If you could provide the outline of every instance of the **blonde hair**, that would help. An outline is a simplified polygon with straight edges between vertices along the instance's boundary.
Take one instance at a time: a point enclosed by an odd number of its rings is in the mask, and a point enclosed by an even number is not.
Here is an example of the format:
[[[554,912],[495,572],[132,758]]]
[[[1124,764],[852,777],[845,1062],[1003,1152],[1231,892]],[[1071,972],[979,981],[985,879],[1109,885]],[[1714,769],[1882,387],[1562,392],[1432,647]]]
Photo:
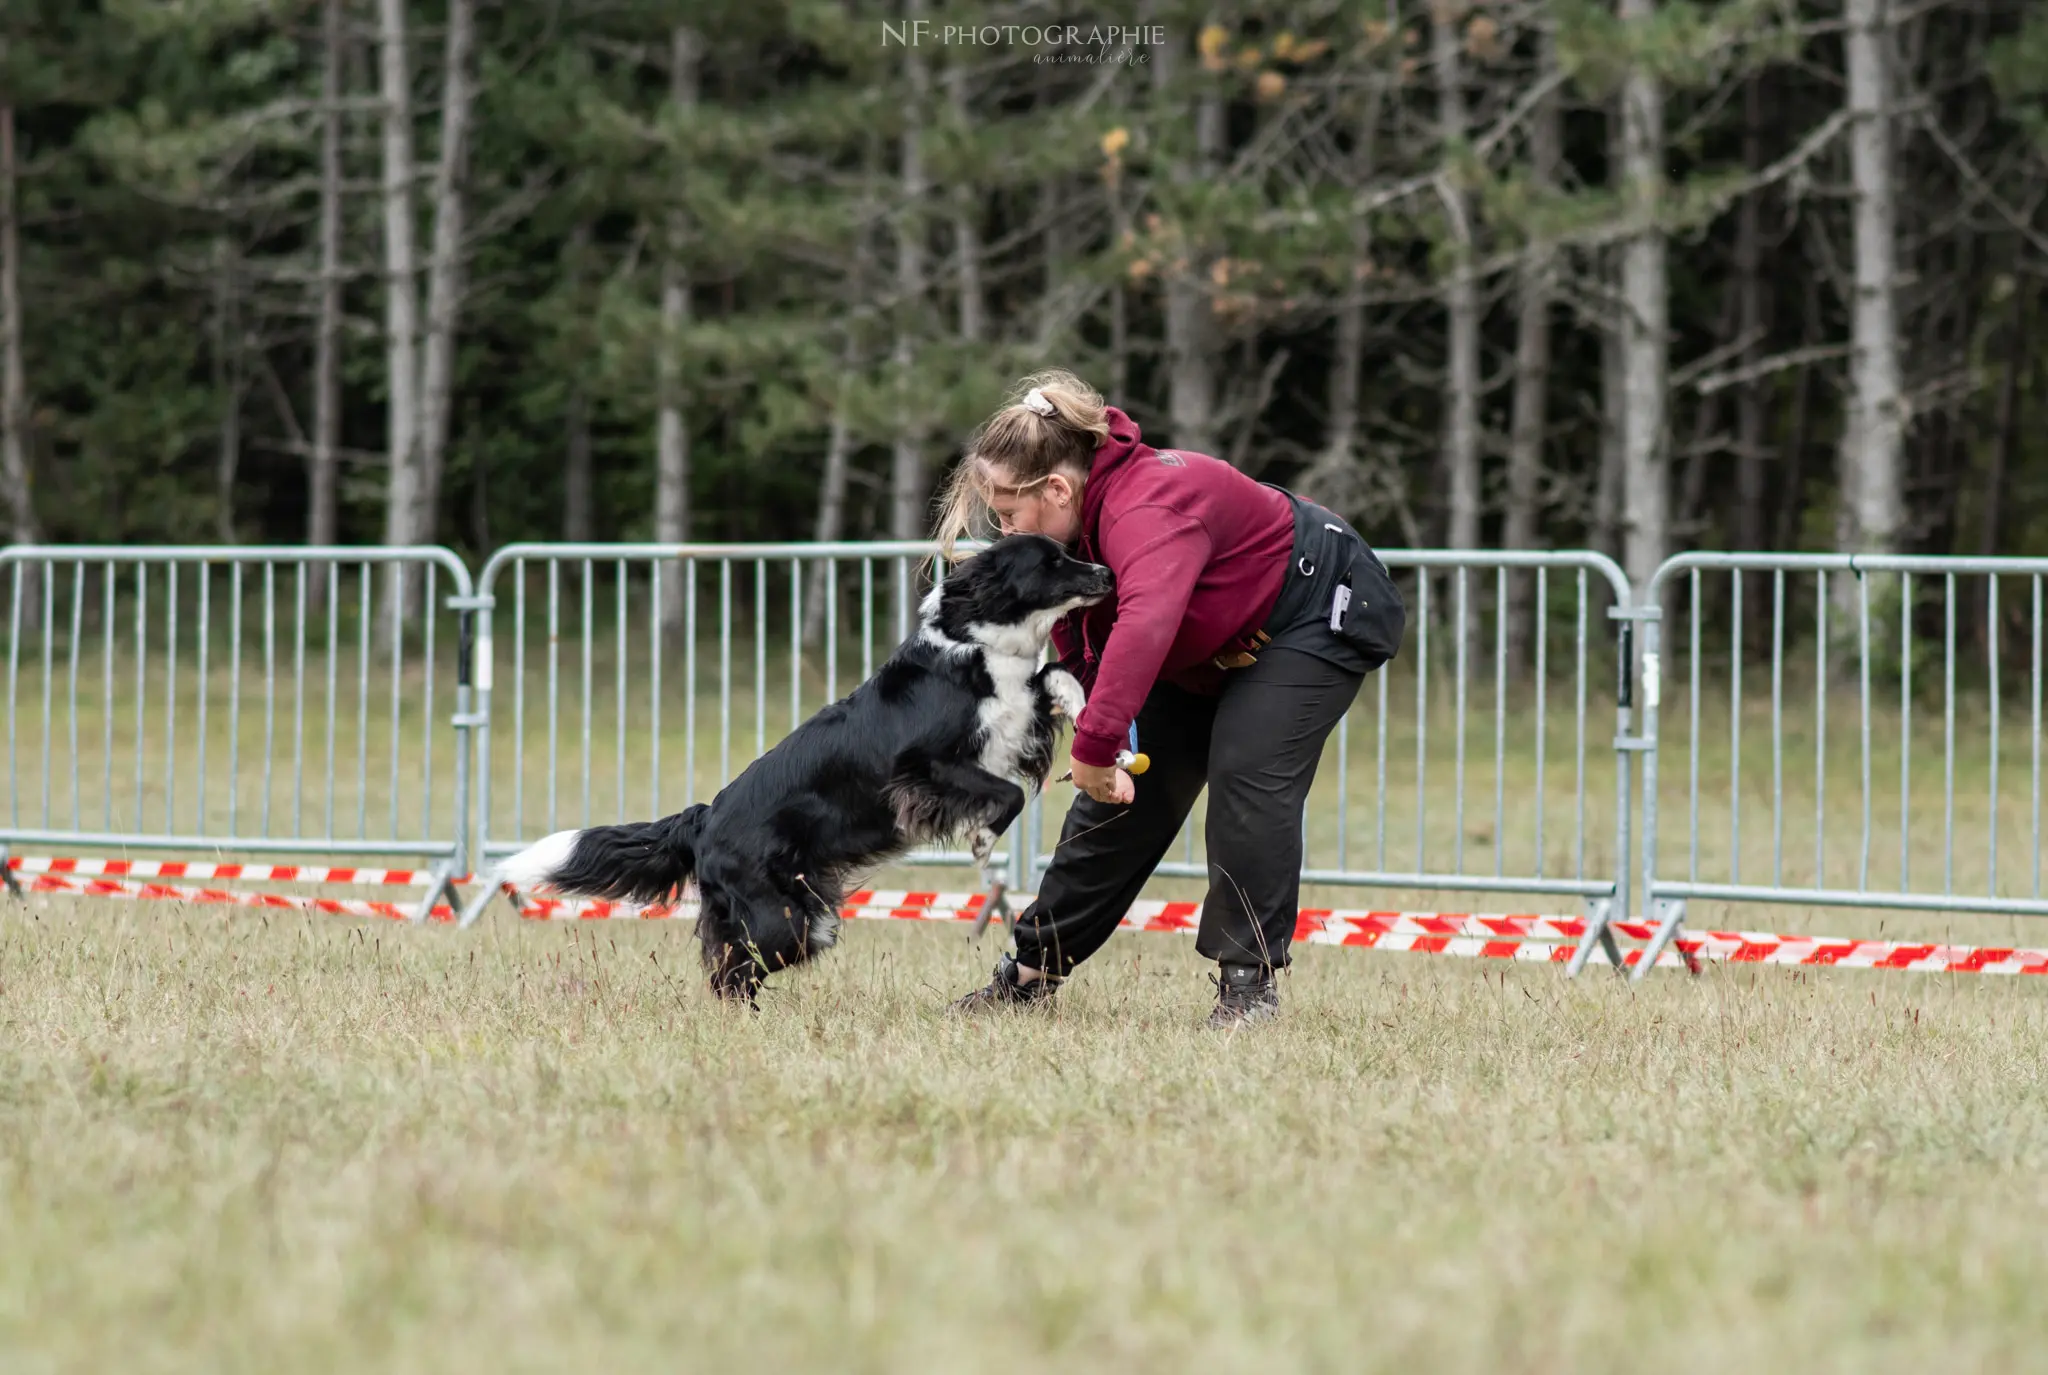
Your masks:
[[[1097,447],[1109,434],[1103,398],[1095,389],[1070,372],[1056,369],[1031,374],[1016,385],[1010,400],[977,428],[966,447],[966,454],[952,472],[939,495],[936,538],[947,563],[960,562],[957,542],[990,534],[990,497],[999,494],[1020,494],[1041,485],[1058,470],[1077,478],[1077,495],[1084,486]],[[997,466],[1013,481],[999,482],[988,470]]]

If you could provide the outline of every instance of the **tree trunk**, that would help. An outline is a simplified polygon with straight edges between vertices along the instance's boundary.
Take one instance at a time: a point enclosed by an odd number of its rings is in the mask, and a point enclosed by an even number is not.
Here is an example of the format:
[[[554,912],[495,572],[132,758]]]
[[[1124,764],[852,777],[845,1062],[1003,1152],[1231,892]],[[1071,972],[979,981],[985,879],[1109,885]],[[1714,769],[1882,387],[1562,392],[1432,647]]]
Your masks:
[[[241,453],[241,420],[245,380],[239,294],[239,253],[225,236],[215,241],[214,252],[216,273],[212,347],[214,383],[222,404],[216,467],[216,532],[222,544],[236,544],[234,493]]]
[[[380,93],[382,98],[384,233],[386,292],[387,406],[388,472],[384,542],[388,547],[416,544],[419,497],[417,461],[418,383],[417,353],[418,331],[417,269],[412,189],[414,177],[409,66],[406,42],[406,0],[379,0]],[[387,583],[386,617],[395,620],[405,613],[404,577],[396,568]]]
[[[1765,532],[1765,384],[1761,378],[1753,378],[1742,384],[1737,396],[1737,494],[1736,545],[1741,551],[1762,551]],[[1737,329],[1747,343],[1740,356],[1743,365],[1754,365],[1764,352],[1761,214],[1763,192],[1755,189],[1742,198],[1738,213],[1735,263],[1739,301]],[[1753,174],[1762,167],[1763,103],[1761,78],[1753,76],[1745,83],[1743,165]]]
[[[906,105],[900,143],[900,216],[896,226],[898,306],[892,355],[892,380],[897,402],[891,476],[891,537],[900,540],[919,540],[926,532],[927,479],[922,414],[911,398],[917,392],[913,371],[926,289],[926,257],[925,202],[928,192],[922,147],[929,92],[929,74],[922,52],[913,45],[905,49]],[[923,0],[910,0],[906,13],[914,21],[924,14]]]
[[[1452,549],[1477,549],[1480,533],[1479,387],[1480,303],[1471,261],[1474,248],[1471,205],[1453,170],[1446,165],[1442,190],[1455,257],[1445,290],[1448,344],[1442,437],[1442,460],[1448,500],[1446,542]],[[1463,145],[1468,135],[1461,57],[1460,4],[1440,3],[1432,9],[1432,56],[1437,82],[1440,146]]]
[[[1594,495],[1593,541],[1596,548],[1619,561],[1622,551],[1620,539],[1626,397],[1624,328],[1618,314],[1602,323],[1600,336],[1601,396],[1599,463]],[[1602,284],[1613,287],[1618,283],[1618,258],[1604,253],[1599,261]]]
[[[1623,417],[1624,568],[1634,587],[1643,589],[1668,552],[1668,501],[1665,434],[1668,307],[1665,237],[1655,218],[1663,198],[1664,130],[1662,92],[1656,74],[1637,64],[1627,72],[1622,87],[1624,201],[1640,224],[1623,248],[1623,368],[1626,411]],[[1641,31],[1654,21],[1654,0],[1621,0],[1621,19]]]
[[[655,495],[655,541],[670,544],[688,543],[691,532],[690,436],[683,419],[679,350],[691,313],[691,291],[684,258],[686,226],[681,208],[669,211],[662,274],[660,354],[657,370],[657,439]],[[702,48],[699,34],[680,25],[671,32],[670,100],[681,118],[687,118],[698,102]],[[678,632],[685,625],[686,611],[679,566],[674,594],[664,601],[664,622]]]
[[[1219,453],[1216,362],[1218,342],[1207,280],[1208,255],[1190,242],[1183,262],[1165,267],[1165,322],[1169,437],[1172,444],[1198,453]],[[1174,184],[1184,185],[1209,177],[1224,148],[1224,110],[1216,90],[1208,89],[1194,99],[1196,152],[1194,160],[1177,160],[1168,171]],[[1173,84],[1181,74],[1183,54],[1177,41],[1153,49],[1155,86],[1171,100]]]
[[[38,544],[42,538],[35,512],[28,454],[29,405],[26,396],[20,276],[14,107],[10,104],[0,105],[0,356],[0,424],[0,477],[5,481],[11,543]],[[20,565],[25,615],[41,603],[31,594],[32,565]]]
[[[593,483],[589,398],[581,369],[574,369],[570,378],[565,405],[565,437],[566,459],[564,488],[563,539],[574,544],[592,540],[592,511]],[[573,308],[580,317],[584,261],[590,248],[591,228],[588,220],[578,222],[572,230],[563,273]]]
[[[471,72],[476,0],[450,0],[445,44],[443,104],[438,159],[433,180],[434,230],[428,269],[428,301],[419,436],[420,470],[414,531],[419,542],[433,542],[437,532],[439,499],[451,426],[451,408],[460,313],[465,289],[464,224],[468,134],[474,96]]]
[[[842,352],[840,377],[835,392],[814,539],[821,544],[834,543],[843,538],[849,463],[853,446],[848,402],[854,382],[854,340],[850,330]],[[818,560],[812,568],[802,639],[807,646],[815,646],[821,641],[825,626],[826,600],[830,593],[825,560]]]
[[[337,542],[337,448],[339,443],[342,306],[341,242],[343,218],[342,79],[345,50],[343,22],[344,0],[323,0],[322,134],[319,221],[319,279],[316,287],[313,434],[308,463],[308,543],[319,548]],[[315,563],[310,567],[308,593],[315,610],[325,605],[329,566]]]
[[[2022,276],[2015,284],[2006,348],[2007,362],[1998,407],[1998,429],[1984,490],[1978,544],[1980,556],[1997,556],[2002,528],[2001,513],[2007,476],[2012,470],[2023,417],[2024,396],[2020,378],[2031,369],[2032,339],[2029,330],[2029,298],[2033,289],[2030,281]]]
[[[979,221],[980,190],[965,178],[954,190],[952,210],[952,236],[955,252],[956,285],[958,293],[958,330],[961,341],[969,346],[980,343],[986,335],[987,308],[982,276],[982,246]],[[965,59],[956,55],[965,49],[948,49],[956,54],[946,76],[950,108],[958,130],[969,129],[972,116],[969,105]]]
[[[1550,315],[1557,257],[1553,249],[1533,249],[1521,264],[1517,295],[1517,341],[1503,541],[1509,550],[1536,549],[1551,359]],[[1562,154],[1561,110],[1554,95],[1546,96],[1530,114],[1530,175],[1533,193],[1540,195],[1553,191]],[[1530,641],[1533,576],[1510,574],[1511,599],[1508,620],[1511,663],[1522,664]],[[1554,35],[1546,29],[1540,38],[1537,81],[1550,81],[1557,65]]]
[[[1805,465],[1812,427],[1813,392],[1816,382],[1814,367],[1800,368],[1793,397],[1793,411],[1785,450],[1786,458],[1777,501],[1776,533],[1772,547],[1786,552],[1799,547],[1805,495]],[[1802,346],[1813,346],[1821,336],[1821,306],[1817,276],[1806,275],[1801,341]]]
[[[1896,266],[1895,206],[1891,143],[1889,40],[1884,0],[1847,0],[1845,37],[1853,198],[1855,295],[1851,306],[1852,355],[1840,453],[1842,504],[1837,530],[1841,547],[1852,552],[1890,552],[1895,548],[1903,516],[1901,457],[1904,410],[1893,295]]]

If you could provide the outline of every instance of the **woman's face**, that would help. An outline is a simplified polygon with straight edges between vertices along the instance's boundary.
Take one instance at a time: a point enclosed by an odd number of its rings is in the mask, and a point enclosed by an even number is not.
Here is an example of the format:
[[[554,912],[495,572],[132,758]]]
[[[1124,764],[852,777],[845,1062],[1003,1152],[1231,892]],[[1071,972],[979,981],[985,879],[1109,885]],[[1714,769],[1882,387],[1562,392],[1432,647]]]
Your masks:
[[[1082,527],[1079,482],[1060,470],[1036,484],[1021,488],[1012,474],[1000,464],[985,465],[992,489],[989,499],[990,509],[1002,535],[1033,533],[1045,535],[1068,547],[1076,543]]]

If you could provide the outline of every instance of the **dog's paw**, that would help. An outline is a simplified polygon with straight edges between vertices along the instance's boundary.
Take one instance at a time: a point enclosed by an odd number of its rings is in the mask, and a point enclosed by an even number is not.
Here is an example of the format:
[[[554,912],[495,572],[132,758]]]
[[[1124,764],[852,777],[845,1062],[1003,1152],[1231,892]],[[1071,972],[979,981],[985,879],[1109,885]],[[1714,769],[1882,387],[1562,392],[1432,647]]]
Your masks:
[[[997,833],[986,827],[978,827],[969,836],[970,850],[978,864],[986,868],[999,840]]]
[[[1044,671],[1042,681],[1057,713],[1070,721],[1076,720],[1086,706],[1086,694],[1077,680],[1063,668],[1051,666]]]

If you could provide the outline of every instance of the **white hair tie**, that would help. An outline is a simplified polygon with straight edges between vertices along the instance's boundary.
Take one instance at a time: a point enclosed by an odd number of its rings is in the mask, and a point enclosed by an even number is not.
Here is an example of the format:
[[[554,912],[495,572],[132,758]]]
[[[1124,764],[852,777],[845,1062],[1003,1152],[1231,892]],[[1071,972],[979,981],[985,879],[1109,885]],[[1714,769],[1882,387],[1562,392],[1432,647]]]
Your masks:
[[[1040,388],[1032,388],[1022,399],[1022,404],[1027,408],[1044,417],[1053,417],[1056,413],[1056,407],[1043,393]]]

